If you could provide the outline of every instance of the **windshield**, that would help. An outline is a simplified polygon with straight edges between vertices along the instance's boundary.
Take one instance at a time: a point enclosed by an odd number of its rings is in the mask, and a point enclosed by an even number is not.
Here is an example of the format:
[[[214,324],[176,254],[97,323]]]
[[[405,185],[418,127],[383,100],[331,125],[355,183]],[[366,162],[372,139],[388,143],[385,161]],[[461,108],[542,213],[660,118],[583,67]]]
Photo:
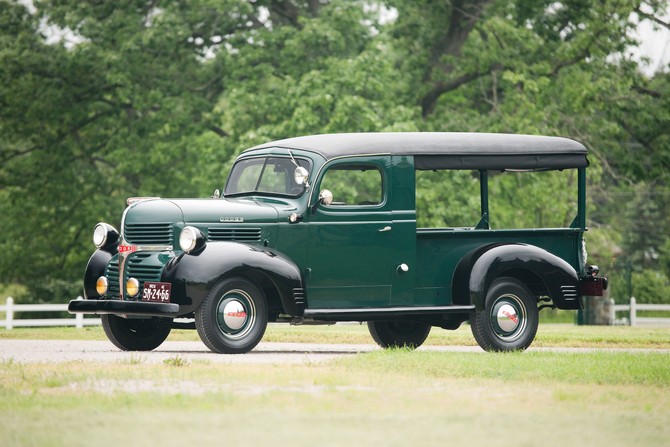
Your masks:
[[[297,184],[294,179],[294,172],[297,167],[289,157],[272,157],[261,157],[241,160],[233,166],[224,190],[224,195],[232,195],[248,193],[267,193],[273,195],[298,196],[304,191],[306,186]],[[307,159],[295,158],[296,162],[310,172],[311,164]]]

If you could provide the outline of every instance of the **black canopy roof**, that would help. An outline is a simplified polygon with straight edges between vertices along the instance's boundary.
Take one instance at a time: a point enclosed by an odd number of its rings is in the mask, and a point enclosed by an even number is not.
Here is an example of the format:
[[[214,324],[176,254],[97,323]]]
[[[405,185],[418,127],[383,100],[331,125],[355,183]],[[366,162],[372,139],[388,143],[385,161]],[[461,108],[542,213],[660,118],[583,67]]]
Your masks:
[[[371,154],[382,154],[414,156],[415,168],[419,170],[452,169],[531,170],[546,170],[576,168],[583,168],[589,165],[586,148],[581,144],[573,140],[557,137],[505,134],[416,132],[418,133],[356,133],[304,136],[276,141],[257,146],[248,150],[276,147],[311,151],[319,154],[328,160],[338,157]]]

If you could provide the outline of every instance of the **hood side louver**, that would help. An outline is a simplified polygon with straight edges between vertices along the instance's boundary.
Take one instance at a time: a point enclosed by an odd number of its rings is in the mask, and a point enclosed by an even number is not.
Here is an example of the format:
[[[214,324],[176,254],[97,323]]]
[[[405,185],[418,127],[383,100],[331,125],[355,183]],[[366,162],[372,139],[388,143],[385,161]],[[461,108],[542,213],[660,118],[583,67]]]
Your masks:
[[[261,228],[235,228],[227,227],[223,228],[219,227],[213,228],[208,228],[208,233],[207,237],[208,241],[229,241],[251,243],[261,243]]]

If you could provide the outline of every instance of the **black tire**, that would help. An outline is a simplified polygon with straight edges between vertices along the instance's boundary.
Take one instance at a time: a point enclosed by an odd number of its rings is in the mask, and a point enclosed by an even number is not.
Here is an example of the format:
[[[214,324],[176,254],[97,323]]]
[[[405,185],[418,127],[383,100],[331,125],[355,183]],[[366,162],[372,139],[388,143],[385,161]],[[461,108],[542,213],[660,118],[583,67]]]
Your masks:
[[[536,301],[531,293],[523,283],[513,278],[502,277],[493,281],[487,293],[484,311],[472,312],[470,323],[472,332],[478,344],[486,351],[496,351],[500,352],[527,349],[533,341],[537,331],[539,320],[539,314]]]
[[[371,321],[367,323],[370,334],[376,343],[383,348],[390,348],[401,347],[415,349],[423,344],[430,332],[431,326],[424,322],[410,321],[404,320],[402,321],[380,322]]]
[[[219,282],[209,293],[195,313],[195,322],[198,333],[204,344],[213,352],[225,354],[239,354],[251,351],[261,340],[266,330],[268,317],[268,307],[263,291],[247,279],[239,277],[229,277]]]
[[[108,314],[103,314],[101,318],[103,329],[109,340],[118,348],[127,351],[150,351],[158,347],[163,343],[171,331],[170,327],[160,324],[157,320],[151,319],[128,319]]]

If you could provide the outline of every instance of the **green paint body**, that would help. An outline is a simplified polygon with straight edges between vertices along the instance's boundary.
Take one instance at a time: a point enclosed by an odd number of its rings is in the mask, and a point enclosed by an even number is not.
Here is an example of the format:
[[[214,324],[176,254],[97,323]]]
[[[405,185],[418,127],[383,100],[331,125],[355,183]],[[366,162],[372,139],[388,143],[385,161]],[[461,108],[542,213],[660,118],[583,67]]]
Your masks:
[[[313,152],[293,150],[293,156],[309,159],[312,163],[310,188],[298,198],[276,198],[259,195],[231,198],[188,200],[157,200],[131,205],[125,217],[125,225],[157,222],[172,222],[173,253],[147,259],[152,264],[163,263],[180,254],[178,241],[181,229],[186,225],[196,226],[208,237],[216,230],[236,229],[259,230],[260,237],[252,243],[268,247],[282,253],[294,261],[302,272],[307,298],[306,309],[341,309],[428,306],[447,306],[452,304],[452,284],[455,269],[461,259],[472,250],[487,244],[520,243],[539,247],[563,259],[581,276],[583,272],[581,243],[585,225],[585,169],[579,169],[578,215],[570,228],[555,229],[489,230],[488,184],[486,171],[480,171],[481,187],[481,220],[475,227],[417,229],[415,205],[415,172],[413,156],[370,155],[326,160]],[[369,206],[316,206],[324,173],[331,167],[347,163],[362,163],[376,167],[382,174],[383,196],[381,203]],[[239,159],[268,155],[287,157],[287,149],[272,148],[247,152]],[[302,221],[289,223],[291,213],[302,214]],[[226,218],[240,218],[243,222],[221,222]],[[406,264],[409,270],[400,274],[397,267]]]

